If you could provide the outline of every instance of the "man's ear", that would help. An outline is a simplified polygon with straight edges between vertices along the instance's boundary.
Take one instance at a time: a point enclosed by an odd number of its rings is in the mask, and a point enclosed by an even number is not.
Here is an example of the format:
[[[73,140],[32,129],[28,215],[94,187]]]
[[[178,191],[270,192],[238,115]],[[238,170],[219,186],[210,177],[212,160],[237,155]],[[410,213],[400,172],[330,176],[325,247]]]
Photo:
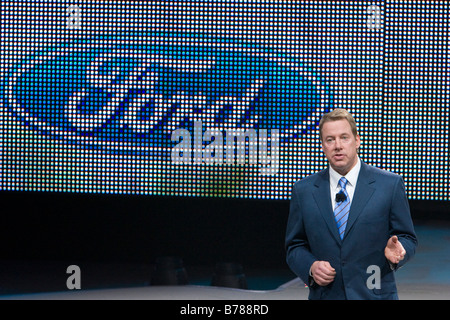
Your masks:
[[[359,135],[357,134],[355,139],[356,141],[356,151],[358,155],[359,153],[360,150],[359,149],[361,144],[361,140]]]

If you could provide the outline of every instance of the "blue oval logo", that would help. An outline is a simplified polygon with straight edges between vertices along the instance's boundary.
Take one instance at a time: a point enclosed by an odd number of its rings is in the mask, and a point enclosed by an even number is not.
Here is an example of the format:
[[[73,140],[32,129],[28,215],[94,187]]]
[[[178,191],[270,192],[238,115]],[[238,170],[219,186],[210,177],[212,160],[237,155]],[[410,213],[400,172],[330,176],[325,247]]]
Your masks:
[[[165,36],[151,38],[121,37],[69,43],[49,50],[25,62],[8,76],[5,88],[6,105],[11,112],[25,124],[44,134],[73,143],[118,152],[139,152],[162,154],[172,146],[170,133],[181,127],[192,128],[193,121],[201,121],[205,128],[225,129],[279,129],[281,142],[292,139],[316,126],[322,114],[331,108],[332,96],[328,88],[315,72],[294,59],[248,45],[230,42],[213,41],[204,39]]]

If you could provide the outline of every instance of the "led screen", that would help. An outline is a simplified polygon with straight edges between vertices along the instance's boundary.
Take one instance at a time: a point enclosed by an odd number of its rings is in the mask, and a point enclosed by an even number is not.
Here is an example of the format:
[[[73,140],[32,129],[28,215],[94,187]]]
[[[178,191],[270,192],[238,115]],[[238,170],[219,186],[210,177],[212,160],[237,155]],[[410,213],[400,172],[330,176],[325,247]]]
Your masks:
[[[364,162],[403,175],[409,199],[449,200],[449,124],[448,35],[446,21],[449,8],[447,2],[397,1],[116,1],[1,1],[1,190],[272,199],[289,200],[292,183],[327,166],[321,147],[318,134],[318,122],[322,114],[335,108],[346,108],[355,116],[362,141],[360,156]]]

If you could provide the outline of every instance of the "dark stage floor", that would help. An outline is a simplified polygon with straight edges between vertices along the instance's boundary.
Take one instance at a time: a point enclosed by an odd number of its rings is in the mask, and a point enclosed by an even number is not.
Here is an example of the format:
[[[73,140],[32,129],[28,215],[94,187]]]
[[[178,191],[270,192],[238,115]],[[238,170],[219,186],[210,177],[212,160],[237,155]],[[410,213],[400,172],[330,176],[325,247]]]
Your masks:
[[[307,299],[308,290],[287,268],[275,269],[243,268],[247,284],[247,289],[240,289],[211,286],[213,266],[185,266],[188,277],[188,285],[160,286],[150,285],[152,265],[127,263],[80,263],[81,275],[81,290],[68,290],[66,286],[67,277],[66,270],[68,263],[63,261],[2,261],[0,276],[0,299],[147,299],[152,300],[187,299],[212,300],[210,299],[255,300],[259,299],[278,300]],[[419,242],[416,257],[396,273],[400,299],[410,300],[450,299],[450,221],[430,221],[415,224]]]

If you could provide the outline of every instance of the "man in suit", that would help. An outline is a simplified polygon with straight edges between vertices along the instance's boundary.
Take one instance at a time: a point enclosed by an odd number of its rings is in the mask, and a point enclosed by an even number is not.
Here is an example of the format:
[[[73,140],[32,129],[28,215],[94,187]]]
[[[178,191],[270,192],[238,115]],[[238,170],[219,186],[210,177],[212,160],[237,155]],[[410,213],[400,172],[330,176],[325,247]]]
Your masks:
[[[288,264],[292,271],[309,286],[309,299],[398,299],[394,272],[414,256],[417,241],[411,217],[403,180],[399,175],[368,165],[361,161],[357,153],[361,142],[352,114],[343,109],[336,109],[323,116],[319,124],[319,134],[323,151],[329,163],[328,168],[296,182],[293,187],[285,241]]]

